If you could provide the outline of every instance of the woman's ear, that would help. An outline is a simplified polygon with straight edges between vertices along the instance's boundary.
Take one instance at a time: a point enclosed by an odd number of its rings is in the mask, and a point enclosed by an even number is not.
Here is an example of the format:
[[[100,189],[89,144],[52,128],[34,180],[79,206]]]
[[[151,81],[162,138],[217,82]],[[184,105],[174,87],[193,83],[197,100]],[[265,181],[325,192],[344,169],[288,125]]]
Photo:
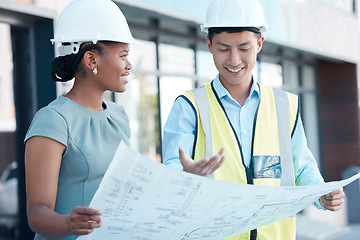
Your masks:
[[[97,61],[98,55],[96,53],[89,50],[90,51],[86,51],[83,56],[84,65],[89,69],[92,71],[93,71],[93,69],[97,67]]]

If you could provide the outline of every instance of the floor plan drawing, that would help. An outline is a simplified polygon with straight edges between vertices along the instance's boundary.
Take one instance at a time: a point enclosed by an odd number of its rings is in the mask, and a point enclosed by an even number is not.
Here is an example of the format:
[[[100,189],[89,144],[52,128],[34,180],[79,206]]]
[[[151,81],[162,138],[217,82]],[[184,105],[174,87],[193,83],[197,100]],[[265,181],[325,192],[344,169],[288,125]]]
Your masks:
[[[216,240],[234,235],[293,216],[304,208],[311,204],[321,196],[353,181],[360,177],[360,173],[346,180],[313,186],[291,187],[269,187],[230,183],[202,177],[173,169],[151,160],[133,150],[121,143],[90,205],[90,206],[102,210],[102,227],[94,230],[91,234],[79,237],[78,240],[106,239],[111,240],[125,239],[138,240]]]

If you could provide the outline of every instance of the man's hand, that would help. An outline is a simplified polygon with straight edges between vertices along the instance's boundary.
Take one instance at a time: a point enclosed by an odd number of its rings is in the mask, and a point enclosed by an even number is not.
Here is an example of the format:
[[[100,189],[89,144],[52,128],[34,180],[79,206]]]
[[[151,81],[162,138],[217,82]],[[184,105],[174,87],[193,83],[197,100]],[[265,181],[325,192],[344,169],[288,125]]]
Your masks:
[[[337,211],[341,209],[344,202],[344,199],[345,195],[343,191],[343,188],[339,188],[341,189],[336,190],[321,197],[320,198],[320,204],[326,209],[332,211]]]
[[[179,157],[181,162],[183,166],[183,170],[187,172],[199,175],[204,176],[211,174],[221,166],[225,159],[225,156],[222,156],[224,150],[223,148],[215,155],[211,158],[210,159],[206,158],[196,162],[192,159],[190,157],[186,156],[184,149],[181,147],[179,147]]]

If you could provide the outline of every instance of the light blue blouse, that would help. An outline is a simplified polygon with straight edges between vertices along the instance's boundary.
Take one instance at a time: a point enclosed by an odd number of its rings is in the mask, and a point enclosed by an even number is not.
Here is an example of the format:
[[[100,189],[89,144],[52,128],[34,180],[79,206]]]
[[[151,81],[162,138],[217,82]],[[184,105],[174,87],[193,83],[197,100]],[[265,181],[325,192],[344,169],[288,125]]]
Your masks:
[[[118,145],[122,141],[129,145],[130,130],[128,118],[123,107],[115,103],[104,100],[105,111],[95,111],[85,108],[66,97],[61,95],[47,106],[39,110],[36,114],[25,137],[25,142],[30,138],[34,136],[44,136],[55,140],[66,146],[66,150],[62,158],[59,176],[57,195],[55,207],[55,212],[62,214],[70,214],[73,208],[77,206],[88,206],[100,183],[114,155]],[[48,239],[38,235],[34,239]],[[73,236],[62,239],[77,239]]]

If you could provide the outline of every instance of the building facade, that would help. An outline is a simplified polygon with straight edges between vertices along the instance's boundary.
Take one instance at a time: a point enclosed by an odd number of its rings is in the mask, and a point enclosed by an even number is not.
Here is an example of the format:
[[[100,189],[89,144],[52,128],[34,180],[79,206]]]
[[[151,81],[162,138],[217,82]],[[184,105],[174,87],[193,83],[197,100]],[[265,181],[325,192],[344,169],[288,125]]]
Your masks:
[[[260,82],[281,88],[300,95],[301,101],[301,114],[307,136],[309,146],[317,160],[325,181],[340,180],[344,170],[353,165],[360,166],[359,121],[359,102],[360,20],[358,12],[360,5],[357,0],[260,0],[270,29],[265,34],[265,42],[253,74]],[[114,1],[120,8],[127,19],[134,37],[141,40],[143,44],[131,46],[129,57],[133,67],[126,93],[120,94],[108,92],[105,97],[124,106],[129,116],[132,131],[131,144],[134,149],[157,161],[161,161],[162,129],[173,102],[177,96],[187,90],[212,80],[217,74],[211,55],[207,50],[204,33],[200,32],[199,26],[204,18],[210,0],[184,1],[166,0],[118,0]],[[24,147],[22,140],[35,112],[71,87],[71,83],[63,84],[56,84],[49,79],[50,59],[56,55],[56,51],[50,42],[58,15],[70,0],[26,0],[20,1],[0,0],[0,45],[1,51],[0,65],[2,69],[0,75],[0,172],[12,161],[18,161],[19,197],[19,217],[20,235],[26,232],[23,153]]]

